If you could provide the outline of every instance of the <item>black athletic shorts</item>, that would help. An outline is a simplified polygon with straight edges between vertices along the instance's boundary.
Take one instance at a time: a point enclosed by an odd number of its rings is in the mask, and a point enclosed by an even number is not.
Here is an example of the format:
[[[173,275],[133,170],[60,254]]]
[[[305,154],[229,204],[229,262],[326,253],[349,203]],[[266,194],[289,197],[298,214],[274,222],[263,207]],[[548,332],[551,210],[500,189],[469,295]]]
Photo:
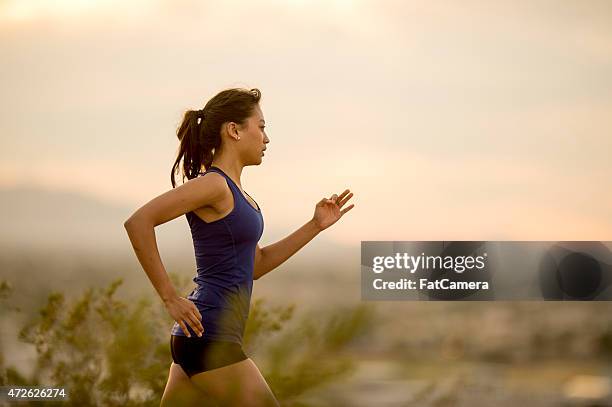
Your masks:
[[[220,341],[211,340],[205,337],[191,337],[171,335],[170,346],[172,357],[174,362],[180,365],[189,377],[195,374],[236,363],[248,358],[243,351],[241,344],[232,342]]]

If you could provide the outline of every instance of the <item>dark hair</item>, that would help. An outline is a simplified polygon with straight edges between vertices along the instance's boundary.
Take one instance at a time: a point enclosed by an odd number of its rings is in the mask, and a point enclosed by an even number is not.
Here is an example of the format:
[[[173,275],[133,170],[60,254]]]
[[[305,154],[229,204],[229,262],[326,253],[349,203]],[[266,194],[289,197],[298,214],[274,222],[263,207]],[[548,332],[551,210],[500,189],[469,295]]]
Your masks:
[[[261,100],[261,92],[257,89],[231,88],[220,92],[207,102],[203,110],[187,110],[184,115],[183,120],[177,131],[177,136],[180,141],[180,145],[177,157],[172,168],[171,177],[172,188],[176,187],[175,176],[181,161],[183,159],[182,179],[186,178],[191,179],[197,177],[203,168],[208,168],[213,160],[213,154],[217,152],[221,146],[221,127],[223,123],[232,122],[243,125],[248,117],[253,113],[255,106]]]

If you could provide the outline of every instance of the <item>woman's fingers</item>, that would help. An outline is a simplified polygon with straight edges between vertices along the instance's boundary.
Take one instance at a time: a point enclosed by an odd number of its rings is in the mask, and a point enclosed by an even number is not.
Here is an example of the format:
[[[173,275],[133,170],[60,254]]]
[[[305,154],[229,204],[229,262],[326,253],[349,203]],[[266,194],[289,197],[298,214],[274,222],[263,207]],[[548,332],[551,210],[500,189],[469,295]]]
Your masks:
[[[201,319],[201,314],[198,309],[193,302],[189,305],[191,305],[190,311],[195,315],[196,319]]]
[[[202,333],[204,332],[204,328],[202,324],[202,316],[200,312],[194,304],[194,310],[195,308],[196,315],[200,329]]]
[[[340,199],[338,200],[342,200],[350,191],[351,190],[347,189],[338,197]]]
[[[187,336],[191,336],[189,332],[186,328],[185,326],[189,326],[193,332],[194,331],[198,336],[201,336],[203,332],[203,329],[198,327],[201,326],[197,320],[196,322],[196,319],[194,315],[190,314],[180,320],[179,324]]]
[[[333,194],[328,198],[324,198],[316,205],[318,206],[322,204],[323,203],[332,203],[336,205],[340,208],[346,204],[350,199],[353,195],[353,194],[349,189],[345,189],[340,195],[334,194]],[[346,213],[346,210],[345,212],[342,213]],[[349,209],[348,207],[347,210]]]
[[[204,328],[202,324],[202,315],[194,303],[187,298],[179,297],[175,301],[169,302],[167,305],[168,311],[182,329],[186,336],[191,337],[191,330],[197,335],[201,337],[204,332]]]
[[[194,315],[195,321],[196,319],[196,324],[197,328],[201,335],[202,333],[203,335],[204,329],[201,321],[201,317],[197,316],[199,315]]]
[[[184,322],[182,321],[184,320],[181,320],[177,321],[183,332],[184,332],[187,337],[191,337],[191,335]]]
[[[201,336],[204,330],[201,321],[201,314],[193,302],[186,299],[185,300],[189,305],[180,313],[182,314],[179,318],[178,322],[181,327],[187,336],[192,337],[187,327],[191,328],[191,329],[196,335]]]
[[[341,215],[343,215],[355,206],[356,205],[352,204],[346,208],[342,210],[341,211]]]
[[[342,208],[346,203],[353,195],[353,193],[351,192],[338,202],[339,207]]]
[[[344,192],[339,195],[335,194],[331,194],[333,195],[327,200],[330,201],[330,200],[333,201],[335,203],[337,203],[343,199],[350,191],[349,189],[346,189]]]
[[[200,320],[196,314],[192,309],[191,312],[187,314],[187,318],[186,316],[187,321],[194,331],[195,331],[200,337],[203,332],[203,327]]]

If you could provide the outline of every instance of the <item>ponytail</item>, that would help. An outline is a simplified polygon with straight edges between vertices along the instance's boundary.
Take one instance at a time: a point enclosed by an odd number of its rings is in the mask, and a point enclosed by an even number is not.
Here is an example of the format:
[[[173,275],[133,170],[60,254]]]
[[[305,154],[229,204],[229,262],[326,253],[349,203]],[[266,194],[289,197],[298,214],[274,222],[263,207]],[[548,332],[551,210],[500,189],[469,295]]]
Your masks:
[[[182,178],[192,179],[196,177],[204,170],[211,166],[215,154],[221,147],[221,126],[227,122],[234,122],[242,125],[253,112],[255,106],[261,98],[261,92],[257,89],[250,89],[235,88],[222,91],[212,98],[202,110],[187,110],[184,114],[182,122],[177,131],[177,136],[180,142],[178,154],[171,171],[171,179],[172,187],[176,187],[175,175],[178,171],[181,160],[183,161],[182,172]]]

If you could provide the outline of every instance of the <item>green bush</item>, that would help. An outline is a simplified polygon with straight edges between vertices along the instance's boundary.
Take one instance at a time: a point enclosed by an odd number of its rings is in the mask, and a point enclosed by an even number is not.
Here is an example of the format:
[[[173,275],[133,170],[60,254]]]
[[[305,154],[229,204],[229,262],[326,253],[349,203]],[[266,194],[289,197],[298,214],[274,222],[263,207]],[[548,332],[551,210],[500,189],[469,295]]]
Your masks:
[[[0,356],[2,384],[65,387],[71,399],[64,404],[71,406],[158,406],[167,380],[168,370],[172,361],[169,347],[170,329],[173,322],[160,301],[143,298],[125,302],[116,298],[116,294],[124,280],[118,279],[102,289],[88,288],[76,299],[68,300],[59,292],[50,293],[45,304],[34,319],[26,323],[19,333],[20,340],[35,347],[37,355],[36,366],[32,377],[25,377],[12,367],[5,367]],[[255,356],[263,374],[283,405],[301,405],[298,397],[351,371],[352,363],[341,351],[371,326],[371,311],[364,307],[337,311],[324,318],[306,315],[292,327],[295,306],[269,307],[263,299],[254,299],[245,331],[244,344],[246,353]],[[171,278],[180,292],[187,292],[190,281],[171,274]],[[6,301],[10,294],[10,288],[0,284],[0,300]],[[38,401],[37,406],[48,404]]]

